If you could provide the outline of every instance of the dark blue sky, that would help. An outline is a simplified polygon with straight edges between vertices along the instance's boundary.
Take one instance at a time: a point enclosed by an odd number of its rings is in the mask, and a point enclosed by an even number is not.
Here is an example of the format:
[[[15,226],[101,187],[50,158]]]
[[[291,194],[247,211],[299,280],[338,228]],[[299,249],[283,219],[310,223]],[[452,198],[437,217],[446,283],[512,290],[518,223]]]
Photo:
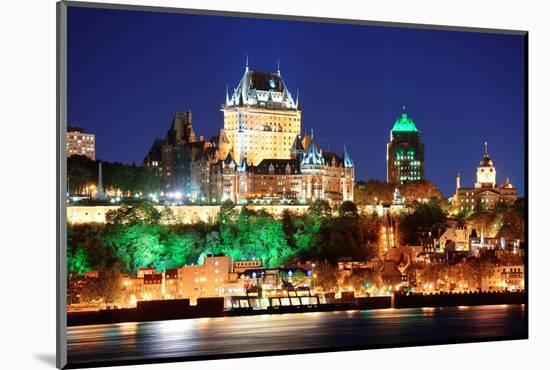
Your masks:
[[[524,194],[524,38],[520,36],[288,21],[91,9],[70,7],[68,14],[68,122],[96,134],[96,154],[98,159],[140,164],[155,138],[164,137],[174,111],[192,110],[195,132],[208,138],[223,126],[223,116],[219,109],[225,98],[226,84],[231,91],[238,83],[244,71],[245,58],[248,53],[250,69],[274,71],[280,57],[282,76],[294,96],[298,88],[302,110],[302,131],[307,132],[313,127],[317,139],[324,148],[340,152],[345,143],[356,164],[356,180],[385,179],[385,149],[393,123],[404,105],[422,133],[425,146],[426,177],[431,180],[447,195],[454,192],[456,170],[461,171],[463,186],[474,184],[477,165],[482,156],[484,140],[488,140],[490,154],[497,168],[497,182],[502,183],[506,177]]]

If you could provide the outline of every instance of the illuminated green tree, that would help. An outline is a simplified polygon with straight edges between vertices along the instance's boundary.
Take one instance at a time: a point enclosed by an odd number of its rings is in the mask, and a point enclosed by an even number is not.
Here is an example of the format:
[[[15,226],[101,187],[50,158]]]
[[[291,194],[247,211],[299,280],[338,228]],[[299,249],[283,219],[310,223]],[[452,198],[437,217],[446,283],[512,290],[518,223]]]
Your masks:
[[[68,250],[67,257],[67,269],[69,273],[73,273],[77,275],[82,275],[86,271],[92,270],[90,262],[87,254],[85,250],[81,247],[77,247],[73,252]]]

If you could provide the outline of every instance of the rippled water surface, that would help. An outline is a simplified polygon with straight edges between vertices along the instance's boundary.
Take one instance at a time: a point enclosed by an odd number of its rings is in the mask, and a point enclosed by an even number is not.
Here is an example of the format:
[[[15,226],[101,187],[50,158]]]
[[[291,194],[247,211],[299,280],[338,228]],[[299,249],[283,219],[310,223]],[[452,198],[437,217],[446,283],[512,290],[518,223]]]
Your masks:
[[[198,356],[247,352],[310,349],[336,347],[389,345],[444,340],[470,340],[478,338],[512,336],[524,336],[526,332],[524,317],[525,310],[523,305],[501,305],[495,306],[398,309],[291,314],[213,318],[69,327],[68,332],[68,357],[71,364],[86,362]]]

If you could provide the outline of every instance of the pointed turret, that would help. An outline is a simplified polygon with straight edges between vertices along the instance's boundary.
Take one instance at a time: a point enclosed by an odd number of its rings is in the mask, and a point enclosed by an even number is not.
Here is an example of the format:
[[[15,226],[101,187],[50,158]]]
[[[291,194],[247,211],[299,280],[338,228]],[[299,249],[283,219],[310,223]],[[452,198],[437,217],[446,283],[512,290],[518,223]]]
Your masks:
[[[225,105],[228,106],[229,106],[229,100],[228,89],[228,85],[226,85],[226,101]]]
[[[237,167],[237,171],[240,172],[244,172],[246,171],[248,166],[247,163],[246,157],[243,157],[240,163]]]
[[[231,152],[230,151],[227,155],[226,159],[224,160],[224,164],[227,165],[235,165],[236,163],[233,158],[231,154]]]
[[[319,150],[317,145],[315,141],[311,140],[303,156],[303,158],[301,162],[302,165],[323,165],[325,162],[322,154],[322,150]]]
[[[346,168],[350,168],[354,167],[353,161],[350,157],[347,150],[346,145],[344,145],[344,167]]]

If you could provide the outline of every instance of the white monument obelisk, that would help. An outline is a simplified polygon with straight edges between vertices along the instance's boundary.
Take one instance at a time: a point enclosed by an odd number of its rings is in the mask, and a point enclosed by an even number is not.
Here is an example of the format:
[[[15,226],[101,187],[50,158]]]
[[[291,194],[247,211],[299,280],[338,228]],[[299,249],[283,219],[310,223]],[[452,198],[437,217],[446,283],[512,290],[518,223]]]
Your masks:
[[[98,181],[96,199],[99,200],[103,200],[105,199],[105,195],[102,182],[102,163],[100,160],[99,162],[98,177]]]

